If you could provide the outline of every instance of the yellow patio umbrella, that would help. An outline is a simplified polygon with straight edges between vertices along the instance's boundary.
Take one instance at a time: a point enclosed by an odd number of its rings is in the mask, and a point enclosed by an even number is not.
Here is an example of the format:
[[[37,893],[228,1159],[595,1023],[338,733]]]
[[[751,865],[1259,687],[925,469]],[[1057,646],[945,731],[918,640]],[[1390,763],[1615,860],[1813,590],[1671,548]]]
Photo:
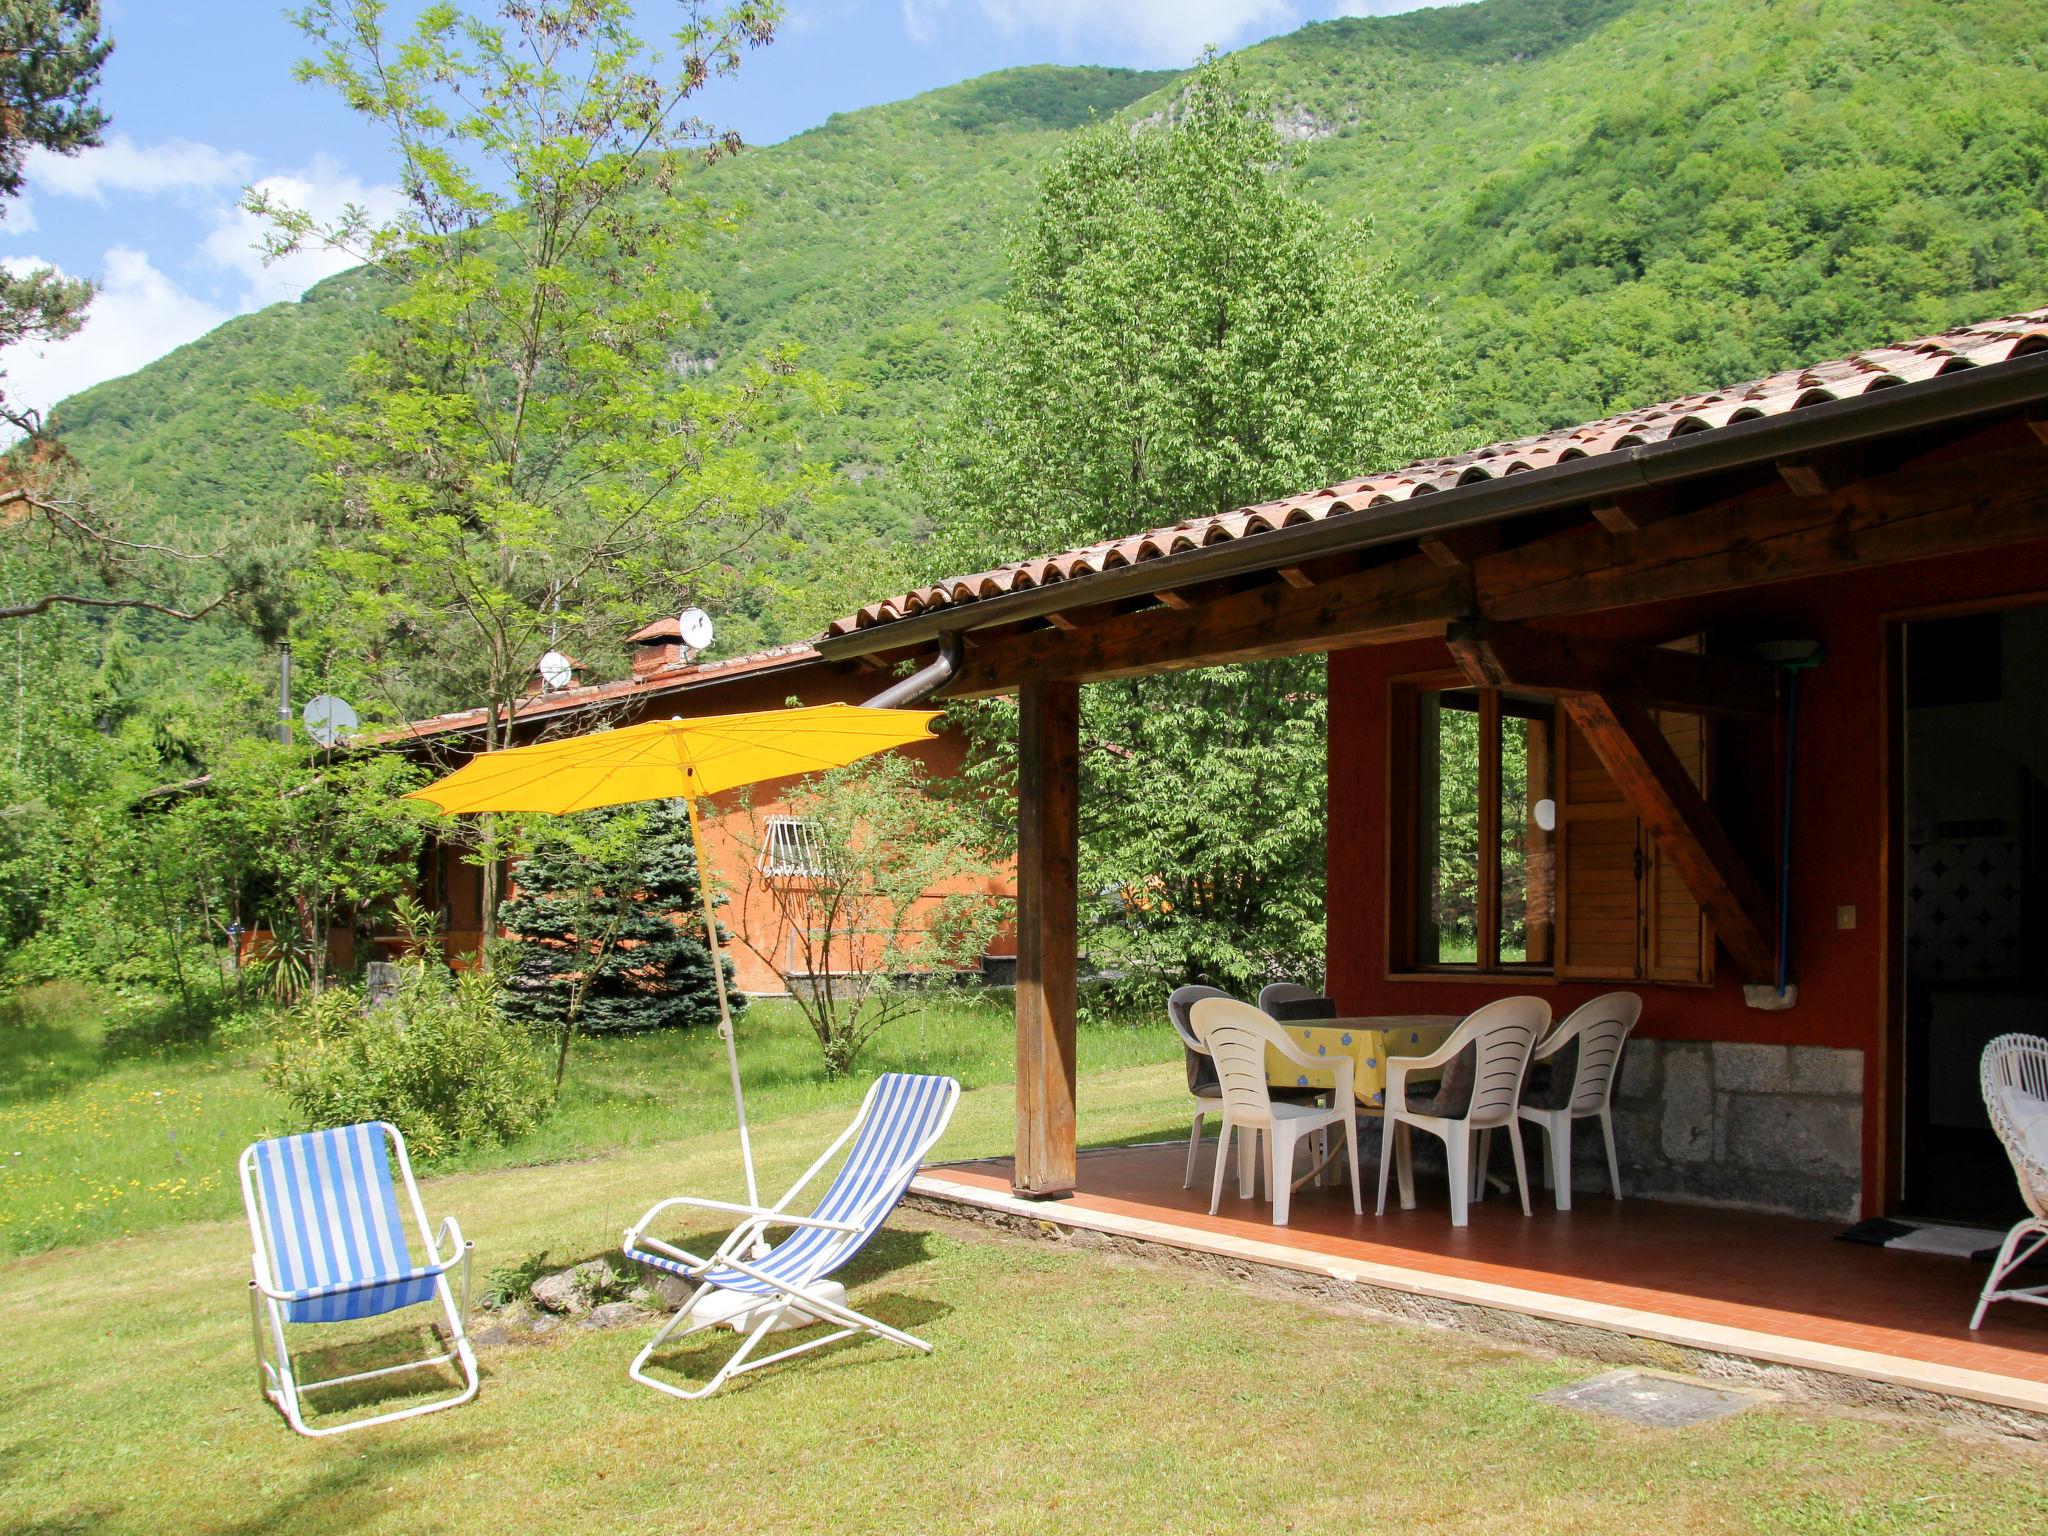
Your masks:
[[[883,750],[931,738],[937,711],[829,705],[658,721],[483,754],[453,773],[404,797],[433,803],[448,813],[529,812],[564,814],[613,805],[680,798],[686,801],[734,1096],[750,1203],[758,1204],[736,1049],[696,801],[701,797],[756,783],[838,767]]]

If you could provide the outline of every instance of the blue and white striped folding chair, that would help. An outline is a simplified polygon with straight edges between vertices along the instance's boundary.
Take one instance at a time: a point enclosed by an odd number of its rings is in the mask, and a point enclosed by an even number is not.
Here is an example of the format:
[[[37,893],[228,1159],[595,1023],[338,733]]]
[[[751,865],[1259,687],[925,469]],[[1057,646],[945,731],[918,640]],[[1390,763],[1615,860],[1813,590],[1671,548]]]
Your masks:
[[[256,1142],[240,1158],[241,1180],[254,1248],[249,1291],[261,1389],[300,1435],[322,1436],[423,1414],[466,1402],[479,1390],[477,1365],[466,1332],[472,1248],[451,1215],[436,1235],[430,1229],[401,1134],[381,1121]],[[446,1313],[449,1347],[443,1354],[317,1382],[298,1382],[286,1341],[285,1325],[360,1320],[437,1299]],[[304,1422],[300,1397],[307,1392],[445,1364],[454,1360],[465,1384],[459,1394],[403,1409],[313,1429]],[[393,1174],[394,1159],[419,1237],[432,1261],[416,1264]],[[463,1293],[459,1309],[448,1281],[448,1272],[459,1267]],[[267,1308],[270,1340],[264,1339]]]
[[[961,1089],[951,1077],[890,1073],[872,1084],[854,1121],[772,1208],[689,1197],[670,1198],[655,1205],[625,1234],[624,1253],[633,1260],[699,1282],[697,1291],[641,1352],[630,1369],[632,1379],[683,1399],[705,1398],[735,1375],[865,1332],[928,1354],[931,1345],[852,1309],[828,1277],[854,1257],[886,1220],[950,1119]],[[728,1321],[748,1330],[745,1340],[705,1386],[692,1391],[645,1374],[648,1360],[681,1327],[683,1337]],[[675,1205],[738,1214],[744,1218],[712,1255],[703,1258],[646,1234],[654,1218]],[[748,1358],[763,1336],[778,1327],[803,1326],[818,1320],[840,1325],[832,1332],[758,1359]],[[851,1140],[852,1149],[809,1215],[794,1215],[788,1207]],[[764,1250],[766,1234],[785,1227],[792,1235]]]

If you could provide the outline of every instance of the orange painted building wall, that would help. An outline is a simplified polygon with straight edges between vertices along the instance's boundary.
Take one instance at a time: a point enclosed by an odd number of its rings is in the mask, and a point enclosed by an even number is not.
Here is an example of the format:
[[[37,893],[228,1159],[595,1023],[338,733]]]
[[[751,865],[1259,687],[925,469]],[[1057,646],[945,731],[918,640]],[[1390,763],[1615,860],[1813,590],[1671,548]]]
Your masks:
[[[1937,607],[2048,596],[2048,540],[1984,555],[1962,555],[1593,615],[1560,629],[1652,643],[1705,630],[1717,651],[1771,639],[1816,639],[1826,647],[1827,662],[1802,680],[1792,846],[1791,936],[1800,1001],[1785,1013],[1749,1009],[1725,953],[1708,988],[1633,984],[1647,1000],[1640,1031],[1651,1038],[1851,1047],[1865,1052],[1863,1183],[1866,1207],[1882,1204],[1888,1009],[1887,903],[1889,698],[1887,639],[1893,619]],[[1391,680],[1451,665],[1441,642],[1338,651],[1329,657],[1327,966],[1329,990],[1346,1013],[1465,1012],[1493,998],[1536,989],[1561,1015],[1610,986],[1496,978],[1402,978],[1390,973],[1387,943]],[[1765,723],[1722,731],[1714,798],[1717,810],[1759,877],[1776,882],[1778,794],[1773,727]],[[1837,928],[1837,907],[1856,909],[1854,929]]]

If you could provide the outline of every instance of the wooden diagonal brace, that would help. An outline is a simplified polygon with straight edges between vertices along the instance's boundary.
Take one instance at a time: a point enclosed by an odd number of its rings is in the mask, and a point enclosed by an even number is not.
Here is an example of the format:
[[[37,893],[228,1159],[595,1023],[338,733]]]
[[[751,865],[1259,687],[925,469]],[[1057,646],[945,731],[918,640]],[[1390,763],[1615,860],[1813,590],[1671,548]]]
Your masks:
[[[1592,693],[1564,695],[1559,702],[1586,739],[1635,814],[1673,864],[1747,982],[1767,982],[1776,976],[1773,906],[1648,710],[1634,702]]]
[[[1474,686],[1514,688],[1549,694],[1592,692],[1653,707],[1716,715],[1761,717],[1771,714],[1776,704],[1776,676],[1772,669],[1755,663],[1659,647],[1570,635],[1508,623],[1469,621],[1450,624],[1445,638],[1453,656]]]

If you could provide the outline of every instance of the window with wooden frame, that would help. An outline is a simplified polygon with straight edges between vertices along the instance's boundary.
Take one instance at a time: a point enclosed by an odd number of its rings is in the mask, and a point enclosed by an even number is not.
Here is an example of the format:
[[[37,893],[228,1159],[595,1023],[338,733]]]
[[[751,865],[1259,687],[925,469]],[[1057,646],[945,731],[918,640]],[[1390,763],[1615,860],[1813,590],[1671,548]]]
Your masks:
[[[1393,973],[1472,975],[1553,974],[1560,979],[1704,983],[1711,980],[1714,943],[1702,910],[1584,739],[1552,699],[1471,687],[1458,672],[1399,681],[1394,688],[1388,963]],[[1707,789],[1708,732],[1700,717],[1667,711],[1656,718],[1701,789]]]
[[[1554,705],[1546,699],[1466,686],[1455,673],[1398,685],[1393,877],[1393,964],[1398,970],[1488,973],[1546,971],[1552,965],[1554,942]]]

